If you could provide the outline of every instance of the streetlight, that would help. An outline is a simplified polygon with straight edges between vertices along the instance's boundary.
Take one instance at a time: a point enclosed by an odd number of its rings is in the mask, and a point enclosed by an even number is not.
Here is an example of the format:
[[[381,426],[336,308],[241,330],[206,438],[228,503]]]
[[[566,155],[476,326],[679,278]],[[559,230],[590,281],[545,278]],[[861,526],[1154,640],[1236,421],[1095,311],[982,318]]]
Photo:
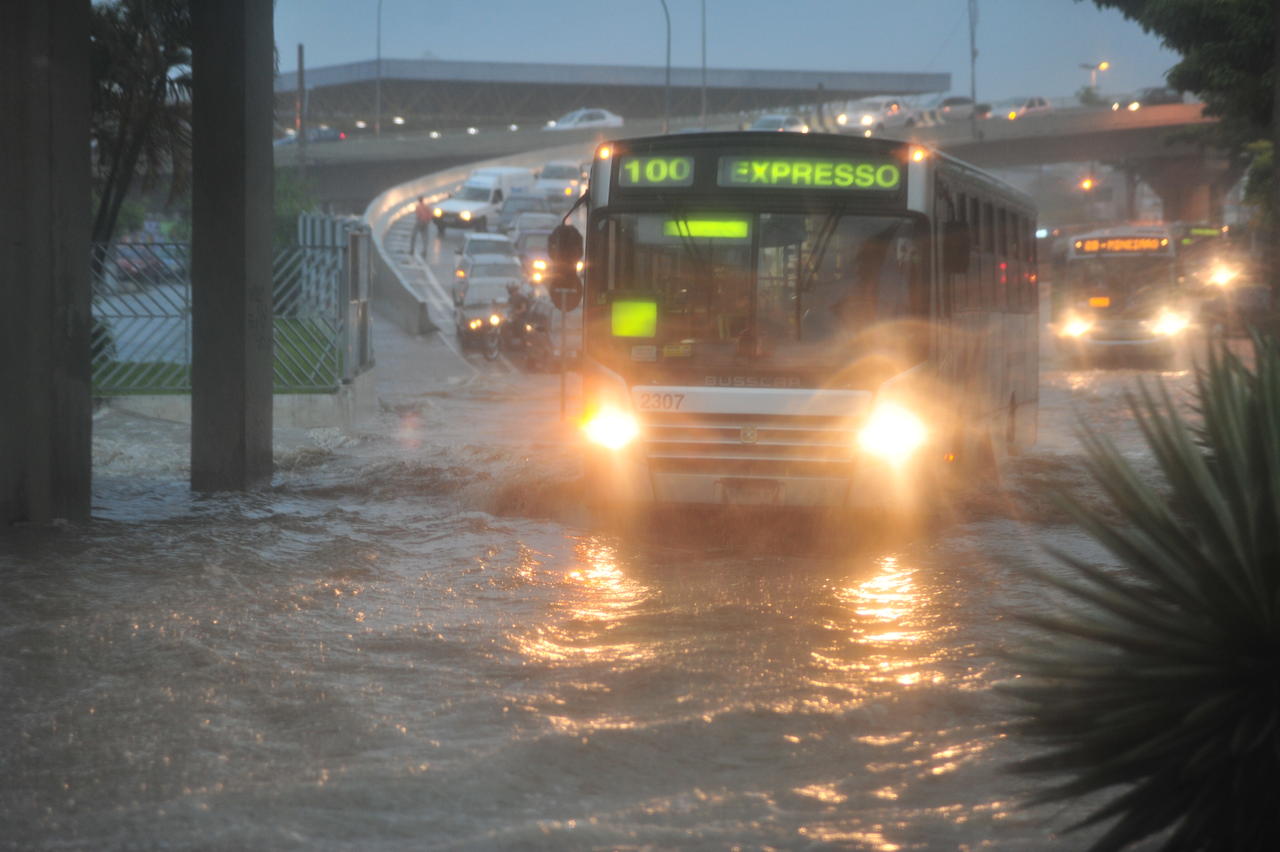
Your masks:
[[[1106,60],[1095,63],[1081,63],[1079,67],[1090,72],[1090,89],[1096,89],[1098,72],[1103,72],[1109,69],[1110,63]]]
[[[663,9],[666,22],[666,58],[664,92],[664,105],[662,131],[665,135],[669,130],[670,92],[671,41],[671,28],[669,11],[666,0],[660,0]]]
[[[380,137],[381,129],[381,87],[382,79],[381,44],[382,0],[378,0],[377,8],[376,65],[375,108],[375,137]]]

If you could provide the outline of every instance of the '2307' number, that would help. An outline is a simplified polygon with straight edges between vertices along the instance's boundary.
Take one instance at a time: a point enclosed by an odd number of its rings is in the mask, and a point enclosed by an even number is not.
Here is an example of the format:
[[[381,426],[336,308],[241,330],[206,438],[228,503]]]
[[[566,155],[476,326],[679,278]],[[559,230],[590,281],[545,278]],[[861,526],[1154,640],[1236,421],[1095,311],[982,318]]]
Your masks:
[[[686,394],[676,393],[666,393],[640,392],[639,397],[638,408],[649,410],[679,410]]]

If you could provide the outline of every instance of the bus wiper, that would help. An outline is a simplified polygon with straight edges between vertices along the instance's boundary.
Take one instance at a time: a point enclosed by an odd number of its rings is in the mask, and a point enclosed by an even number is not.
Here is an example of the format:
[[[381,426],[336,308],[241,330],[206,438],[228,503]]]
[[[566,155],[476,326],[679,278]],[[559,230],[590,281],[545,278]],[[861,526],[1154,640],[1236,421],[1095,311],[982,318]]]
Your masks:
[[[702,255],[697,244],[692,238],[688,227],[681,227],[677,225],[674,229],[679,237],[686,252],[693,262],[695,277],[705,280],[709,278],[710,263]],[[676,222],[688,223],[688,215],[686,210],[680,206],[668,203],[665,197],[659,195],[659,201],[663,204],[666,211]]]
[[[801,273],[800,279],[797,283],[797,294],[808,291],[826,250],[831,238],[846,210],[845,205],[832,210],[824,220],[818,234],[814,248],[810,253],[808,261]]]

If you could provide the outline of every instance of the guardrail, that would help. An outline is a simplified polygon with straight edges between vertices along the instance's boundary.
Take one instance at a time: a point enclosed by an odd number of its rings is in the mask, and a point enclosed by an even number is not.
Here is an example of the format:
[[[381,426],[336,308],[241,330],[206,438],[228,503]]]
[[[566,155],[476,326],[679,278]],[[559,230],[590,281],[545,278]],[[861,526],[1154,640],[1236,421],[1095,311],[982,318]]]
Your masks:
[[[93,313],[91,345],[94,396],[186,394],[190,392],[191,330],[190,246],[185,243],[116,243],[93,245],[90,260]],[[274,392],[278,394],[331,393],[374,365],[368,310],[370,266],[369,230],[354,219],[321,236],[312,230],[308,235],[326,242],[278,249],[273,260]]]
[[[366,209],[363,219],[371,231],[372,292],[380,311],[409,334],[424,334],[435,330],[424,296],[400,273],[398,264],[391,256],[384,245],[384,237],[396,220],[409,213],[420,195],[430,204],[442,199],[466,178],[472,170],[488,166],[519,166],[533,168],[553,159],[589,159],[596,144],[594,140],[558,146],[520,154],[505,156],[436,172],[390,188],[375,198]]]

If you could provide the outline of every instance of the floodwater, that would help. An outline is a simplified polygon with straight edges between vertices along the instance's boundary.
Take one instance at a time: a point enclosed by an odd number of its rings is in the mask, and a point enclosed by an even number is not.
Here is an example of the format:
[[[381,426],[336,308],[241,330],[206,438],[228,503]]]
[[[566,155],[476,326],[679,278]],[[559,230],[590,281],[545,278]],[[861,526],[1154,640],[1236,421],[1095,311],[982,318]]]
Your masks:
[[[1016,804],[1040,782],[1010,774],[1008,763],[1033,752],[1003,733],[1015,710],[991,686],[1014,675],[998,654],[1020,635],[1012,613],[1055,605],[1055,598],[1023,573],[1027,565],[1052,566],[1041,545],[1097,554],[1047,498],[1055,487],[1090,493],[1073,432],[1076,415],[1107,431],[1139,461],[1143,452],[1122,399],[1138,372],[1044,370],[1039,446],[1010,465],[1003,494],[974,496],[955,521],[926,535],[892,537],[710,516],[673,518],[627,533],[594,524],[586,512],[568,430],[559,424],[559,380],[478,363],[461,367],[441,345],[403,339],[393,346],[378,349],[381,411],[360,428],[279,431],[273,484],[254,495],[192,496],[187,487],[187,427],[105,409],[95,428],[94,521],[82,526],[20,530],[0,543],[0,849],[170,850],[631,849],[1077,850],[1092,834],[1062,834],[1085,808],[1022,810]],[[1189,374],[1164,376],[1181,393]]]

